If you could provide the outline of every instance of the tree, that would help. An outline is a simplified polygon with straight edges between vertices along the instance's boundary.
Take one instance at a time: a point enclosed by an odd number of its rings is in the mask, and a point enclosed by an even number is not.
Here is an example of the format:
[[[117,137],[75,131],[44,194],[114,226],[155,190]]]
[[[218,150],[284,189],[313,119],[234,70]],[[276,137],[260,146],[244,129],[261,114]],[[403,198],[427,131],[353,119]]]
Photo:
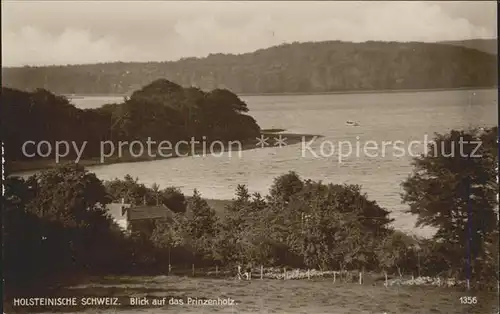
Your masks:
[[[153,184],[150,189],[152,194],[156,201],[156,205],[159,205],[160,203],[160,187],[157,183],[153,183]]]
[[[382,268],[388,271],[392,271],[396,270],[400,276],[406,271],[413,271],[418,265],[416,249],[412,240],[405,234],[396,230],[383,239],[376,248],[376,253],[379,264]]]
[[[95,273],[106,270],[116,269],[127,261],[123,259],[126,246],[123,235],[119,229],[106,214],[104,206],[109,200],[102,182],[79,165],[69,164],[52,169],[30,177],[27,179],[9,178],[6,183],[5,194],[2,201],[5,206],[5,223],[3,233],[6,273],[9,286],[38,283],[42,285],[51,282],[56,278],[67,273],[91,272]]]
[[[30,183],[21,178],[15,177],[9,177],[3,182],[5,190],[2,196],[2,209],[3,219],[2,228],[3,256],[3,272],[5,280],[6,291],[10,292],[32,282],[40,281],[44,271],[51,273],[45,266],[46,257],[43,253],[44,232],[42,223],[39,217],[27,211],[26,206],[32,199],[36,197],[36,190],[33,182]],[[60,259],[54,260],[54,264],[60,264]],[[36,265],[32,265],[33,260],[39,261]]]
[[[494,135],[498,132],[497,128],[492,128],[483,133],[477,130],[459,131],[453,130],[449,133],[443,135],[437,134],[435,140],[429,144],[428,151],[433,153],[415,158],[413,164],[414,170],[410,177],[403,183],[404,192],[402,200],[411,206],[408,212],[417,215],[417,226],[431,226],[437,228],[434,240],[445,245],[449,256],[457,256],[450,267],[457,274],[464,277],[470,269],[477,278],[481,265],[481,259],[487,252],[485,245],[498,226],[498,205],[497,201],[498,185],[497,181],[498,145]],[[483,144],[475,151],[478,142]]]
[[[87,172],[83,167],[77,164],[67,164],[44,172],[38,176],[35,176],[37,193],[35,198],[28,204],[28,209],[34,214],[47,220],[52,220],[60,222],[67,226],[89,226],[88,219],[93,212],[102,213],[104,205],[110,202],[102,182],[92,173]]]
[[[161,196],[160,195],[161,203],[163,204],[176,213],[185,213],[187,208],[187,203],[186,199],[184,195],[179,188],[173,187],[167,187],[160,192]]]
[[[136,205],[142,204],[145,202],[149,205],[156,205],[156,198],[152,190],[149,190],[145,185],[138,182],[138,178],[133,178],[127,174],[123,180],[117,179],[111,180],[104,183],[107,192],[111,199],[116,202],[121,202],[122,200],[126,203],[130,203]]]
[[[273,184],[270,189],[269,194],[269,199],[273,202],[281,203],[285,203],[289,202],[291,197],[296,193],[302,190],[304,185],[299,175],[295,171],[291,171],[286,174],[279,176],[275,178]]]
[[[245,185],[238,185],[236,189],[236,196],[226,209],[226,213],[218,227],[218,233],[215,252],[218,260],[223,263],[228,264],[245,263],[250,264],[255,263],[271,265],[275,262],[274,242],[271,235],[270,222],[266,211],[267,205],[263,197],[257,193],[251,195]]]
[[[109,251],[107,240],[111,237],[114,224],[105,212],[105,205],[110,201],[102,183],[94,174],[87,171],[81,166],[76,164],[67,164],[44,172],[36,177],[36,196],[26,206],[29,212],[40,217],[46,227],[43,237],[47,238],[45,246],[52,250],[59,250],[71,255],[72,263],[89,267],[93,264],[96,268],[98,263],[105,263],[101,258],[106,256],[103,252]],[[54,251],[46,256],[51,256]]]
[[[150,239],[154,246],[166,252],[169,266],[172,264],[172,259],[177,262],[182,261],[185,254],[182,250],[185,239],[188,235],[185,229],[185,217],[181,214],[174,214],[173,219],[160,219],[155,222],[155,226]]]
[[[392,221],[388,216],[389,212],[368,199],[361,191],[360,186],[350,185],[327,185],[309,180],[302,181],[294,172],[275,178],[275,183],[271,188],[267,204],[269,213],[266,217],[270,224],[269,228],[273,238],[287,248],[281,252],[288,263],[296,263],[296,257],[302,257],[302,263],[310,267],[331,268],[337,269],[370,267],[376,263],[376,258],[373,252],[377,240],[388,234],[387,225]]]
[[[3,106],[2,130],[4,135],[5,152],[7,161],[42,158],[38,155],[28,156],[23,153],[22,147],[26,141],[33,141],[38,142],[44,140],[53,143],[57,141],[73,141],[80,146],[85,140],[88,144],[83,152],[83,157],[94,156],[99,156],[99,143],[107,138],[111,115],[104,111],[82,110],[75,107],[65,97],[55,95],[46,90],[38,89],[32,92],[24,92],[2,87],[1,99]],[[73,151],[69,150],[67,158],[75,158],[76,156]],[[30,125],[20,129],[19,125]],[[28,154],[34,152],[28,148]]]
[[[194,255],[202,259],[210,258],[212,253],[213,241],[216,235],[217,229],[216,227],[217,223],[217,218],[214,211],[202,197],[199,192],[195,189],[192,196],[189,200],[186,214],[185,227],[186,233],[188,237],[185,239],[188,247],[190,247]]]
[[[248,112],[248,108],[245,102],[240,99],[237,95],[226,89],[215,89],[208,94],[207,97],[210,101],[216,104],[220,107],[226,108],[237,113]]]

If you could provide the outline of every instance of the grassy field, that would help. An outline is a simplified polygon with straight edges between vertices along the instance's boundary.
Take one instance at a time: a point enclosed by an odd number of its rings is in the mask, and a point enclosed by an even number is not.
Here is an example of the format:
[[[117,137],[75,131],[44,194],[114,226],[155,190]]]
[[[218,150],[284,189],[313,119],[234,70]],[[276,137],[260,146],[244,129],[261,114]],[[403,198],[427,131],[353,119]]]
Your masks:
[[[389,313],[420,314],[438,313],[483,314],[498,313],[498,303],[496,293],[467,292],[449,288],[406,286],[385,287],[381,284],[333,283],[331,279],[300,280],[262,280],[240,281],[232,279],[194,278],[174,276],[160,276],[150,277],[115,277],[91,278],[84,284],[62,288],[50,295],[62,297],[76,297],[80,304],[82,297],[116,297],[121,305],[104,307],[82,306],[53,308],[13,307],[11,301],[6,301],[4,305],[5,313],[33,313],[37,312],[56,313],[188,313],[284,313],[335,314]],[[130,305],[130,297],[145,297],[152,303],[154,299],[161,300],[166,297],[167,304],[169,299],[183,300],[184,305],[162,305],[136,306]],[[235,305],[186,305],[188,298],[209,299],[234,299]],[[460,296],[477,296],[478,303],[474,305],[461,305]],[[42,297],[39,295],[30,297]]]

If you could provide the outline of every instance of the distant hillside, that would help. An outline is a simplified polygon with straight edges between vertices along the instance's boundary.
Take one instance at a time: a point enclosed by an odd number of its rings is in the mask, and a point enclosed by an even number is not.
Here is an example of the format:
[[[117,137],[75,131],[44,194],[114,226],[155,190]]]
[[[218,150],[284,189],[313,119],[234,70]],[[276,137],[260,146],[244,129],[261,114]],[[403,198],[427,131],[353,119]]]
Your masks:
[[[126,63],[121,62],[101,64],[41,67],[2,68],[3,86],[26,90],[45,88],[57,94],[127,94],[159,78],[164,78],[183,86],[196,86],[205,90],[220,88],[226,88],[236,93],[304,93],[369,90],[428,89],[470,87],[485,87],[497,85],[497,63],[496,56],[476,50],[439,43],[423,43],[377,42],[355,43],[335,41],[286,44],[239,55],[223,54],[212,54],[204,58],[188,58],[173,62]]]
[[[453,41],[444,41],[440,43],[447,44],[474,49],[495,55],[499,54],[498,53],[498,43],[497,39],[471,39],[473,40]]]

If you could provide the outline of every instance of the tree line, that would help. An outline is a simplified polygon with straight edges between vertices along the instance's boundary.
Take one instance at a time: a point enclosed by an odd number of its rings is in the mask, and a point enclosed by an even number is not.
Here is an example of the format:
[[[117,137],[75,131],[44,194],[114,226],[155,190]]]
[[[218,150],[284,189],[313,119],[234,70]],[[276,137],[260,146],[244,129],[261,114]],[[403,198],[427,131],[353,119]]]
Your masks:
[[[247,114],[248,110],[246,103],[233,93],[225,89],[215,89],[207,93],[195,87],[185,88],[164,79],[159,79],[134,92],[131,96],[120,103],[108,104],[96,109],[77,109],[66,97],[56,95],[44,89],[28,92],[2,87],[1,100],[3,109],[2,116],[2,128],[4,136],[5,156],[8,161],[29,159],[22,153],[23,144],[29,140],[37,142],[46,141],[53,143],[57,141],[75,142],[80,148],[83,142],[87,142],[84,152],[83,158],[100,157],[100,143],[106,141],[146,141],[148,137],[157,142],[167,140],[173,143],[194,138],[200,141],[204,136],[207,142],[218,140],[243,140],[258,136],[260,129],[255,120]]]
[[[168,62],[119,62],[99,64],[33,67],[2,68],[3,86],[25,90],[32,90],[41,87],[59,94],[129,94],[152,81],[164,78],[183,86],[196,86],[204,90],[228,89],[236,93],[308,93],[367,90],[430,89],[472,87],[491,87],[497,85],[497,60],[496,55],[470,48],[442,43],[400,42],[378,42],[372,41],[360,43],[333,41],[284,44],[239,55],[227,54],[211,54],[204,58],[189,58]]]
[[[251,192],[243,185],[237,186],[234,199],[218,214],[196,190],[187,198],[176,188],[147,187],[130,177],[103,182],[79,165],[64,165],[27,178],[10,177],[5,181],[4,208],[4,273],[7,289],[26,289],[36,283],[47,284],[57,278],[86,274],[166,274],[169,263],[179,268],[190,264],[230,266],[235,264],[299,267],[333,270],[359,269],[427,275],[431,276],[442,275],[464,279],[470,277],[473,285],[479,282],[495,287],[498,281],[498,203],[496,197],[498,190],[497,176],[498,152],[497,127],[485,130],[454,131],[437,137],[429,146],[448,147],[459,144],[459,138],[483,141],[479,152],[483,158],[469,158],[457,153],[452,157],[438,150],[438,155],[417,157],[414,161],[414,171],[403,183],[402,200],[409,205],[409,212],[417,216],[419,225],[434,226],[438,232],[430,239],[421,239],[409,236],[391,227],[390,212],[368,198],[357,185],[330,184],[304,179],[292,172],[276,177],[266,196]],[[148,230],[137,230],[128,235],[120,230],[106,212],[104,205],[123,198],[129,203],[168,204],[174,214],[157,222]],[[476,145],[465,146],[465,152],[471,153]]]

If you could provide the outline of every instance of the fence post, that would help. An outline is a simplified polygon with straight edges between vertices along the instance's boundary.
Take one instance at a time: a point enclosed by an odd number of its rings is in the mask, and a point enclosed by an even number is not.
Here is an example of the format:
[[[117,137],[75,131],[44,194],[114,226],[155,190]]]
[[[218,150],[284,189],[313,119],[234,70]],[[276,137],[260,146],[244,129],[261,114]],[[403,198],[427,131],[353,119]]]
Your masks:
[[[284,280],[286,280],[286,268],[284,268]]]
[[[218,276],[218,265],[216,265],[216,276]]]
[[[336,273],[338,272],[334,271],[333,274],[333,281],[335,284],[336,280]]]
[[[310,269],[308,269],[307,272],[307,278],[310,279]]]
[[[262,281],[263,277],[263,265],[261,265],[260,278]]]
[[[467,282],[467,290],[470,290],[470,281],[468,278],[466,282]]]
[[[419,252],[421,251],[417,250],[418,266],[418,273],[417,275],[420,279],[421,275],[421,271],[420,260],[420,254]]]
[[[385,279],[385,286],[388,287],[388,278],[387,273],[388,272],[384,271]]]
[[[361,286],[362,282],[362,278],[363,272],[361,272],[363,271],[359,272],[359,283]]]
[[[171,265],[171,258],[170,245],[168,248],[168,274],[169,276],[172,268]]]
[[[195,274],[195,267],[193,262],[192,267],[192,276],[196,275]]]

